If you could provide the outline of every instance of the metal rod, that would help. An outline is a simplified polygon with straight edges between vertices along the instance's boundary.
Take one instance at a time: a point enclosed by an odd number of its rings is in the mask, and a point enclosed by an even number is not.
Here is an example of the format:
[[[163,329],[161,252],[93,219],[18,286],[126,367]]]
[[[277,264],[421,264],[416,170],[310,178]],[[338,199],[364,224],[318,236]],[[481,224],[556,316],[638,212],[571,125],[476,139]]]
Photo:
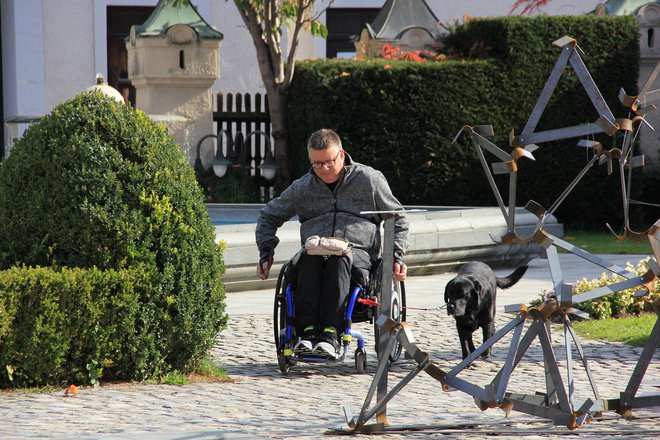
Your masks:
[[[522,338],[519,344],[513,365],[513,369],[515,369],[537,335],[539,330],[538,331],[538,327],[544,323],[536,318]],[[503,375],[503,370],[500,370],[493,381],[493,383],[499,383]]]
[[[628,200],[626,191],[625,172],[624,167],[623,158],[619,158],[619,169],[621,188],[624,216],[624,225],[628,225]]]
[[[508,223],[508,229],[512,234],[515,230],[515,218],[516,202],[517,180],[517,174],[515,171],[509,174],[510,179],[509,186],[509,207],[508,214],[509,212]]]
[[[649,90],[653,85],[657,76],[660,71],[660,63],[657,63],[639,92],[637,101],[635,102],[639,103],[639,97],[642,97],[645,103],[646,103],[645,97]]]
[[[558,83],[571,55],[575,49],[574,46],[564,46],[561,54],[555,64],[547,81],[521,134],[529,134],[533,132],[537,125],[553,93],[555,88]]]
[[[473,142],[477,155],[484,170],[487,179],[495,197],[497,201],[504,218],[508,222],[508,215],[503,200],[489,168],[480,146],[474,137],[477,134],[473,133]]]
[[[466,368],[482,353],[492,346],[516,326],[522,323],[524,325],[525,316],[519,313],[513,320],[499,330],[466,358],[461,361],[460,363],[447,373],[447,376],[454,376]]]
[[[541,343],[544,360],[544,365],[546,388],[546,395],[547,403],[550,407],[557,404],[558,396],[555,384],[555,379],[553,376],[552,370],[550,366],[551,361],[548,358],[544,349],[543,351],[543,344]],[[542,322],[544,334],[548,334],[548,339],[551,339],[551,335],[550,330],[551,330],[550,323],[546,321]],[[541,340],[540,331],[539,333],[539,341]],[[551,356],[554,357],[554,352],[551,352]],[[556,365],[556,358],[555,363]]]
[[[649,365],[653,357],[653,355],[660,341],[660,319],[656,318],[656,321],[648,339],[645,345],[642,353],[637,363],[624,393],[623,394],[632,398],[634,398]]]
[[[577,185],[580,181],[586,174],[593,165],[598,158],[596,154],[567,187],[562,193],[548,210],[549,215],[554,213],[554,212]]]
[[[596,289],[573,296],[572,301],[575,304],[604,296],[641,285],[645,282],[643,275],[633,278],[615,283]]]
[[[592,372],[588,364],[587,359],[584,354],[584,351],[572,325],[572,323],[568,316],[566,316],[566,322],[565,324],[574,342],[587,375],[595,398],[598,403],[602,406],[602,401],[598,391],[596,383]]]
[[[363,421],[371,419],[376,414],[380,415],[385,413],[386,404],[417,375],[428,365],[428,362],[419,364],[398,383],[394,386],[390,392],[385,394],[382,398],[379,398],[376,405],[364,415]],[[362,423],[358,422],[358,426],[362,426]]]
[[[463,379],[456,377],[446,377],[445,380],[448,385],[464,392],[475,398],[486,401],[488,400],[486,393],[482,388],[467,381]]]
[[[561,376],[550,338],[550,335],[545,326],[543,326],[543,331],[539,331],[538,335],[543,351],[544,356],[551,380],[554,387],[554,391],[557,395],[560,408],[563,412],[571,413],[573,409],[563,384]],[[548,389],[548,398],[550,398],[551,393]]]
[[[360,425],[368,420],[365,415],[380,382],[383,375],[387,374],[389,363],[389,356],[385,357],[384,363],[380,355],[381,360],[373,380],[369,389],[356,423]],[[380,351],[380,354],[384,352],[389,353],[393,346],[396,338],[392,337],[389,341],[385,351]]]
[[[555,291],[555,295],[561,304],[570,304],[572,297],[571,289],[565,284],[563,274],[559,260],[556,246],[552,245],[546,249],[546,255]]]
[[[581,125],[550,130],[534,133],[524,134],[519,135],[519,139],[521,143],[526,145],[535,144],[556,140],[586,136],[605,132],[596,122]]]
[[[600,116],[604,116],[606,118],[614,125],[616,125],[616,120],[589,72],[580,56],[578,51],[574,51],[569,60],[582,85]]]
[[[627,278],[635,277],[637,275],[617,265],[612,264],[608,261],[592,254],[549,233],[547,235],[552,241],[554,245],[574,254],[579,257],[586,260],[607,270],[618,274]]]
[[[382,304],[379,308],[380,314],[391,318],[392,294],[393,273],[394,251],[394,244],[395,214],[390,214],[385,218],[384,225],[383,247],[382,258],[382,273],[380,299]],[[389,332],[380,330],[379,337],[379,363],[387,365],[378,383],[377,396],[377,401],[382,401],[387,394],[388,386],[389,355],[391,351],[390,336]],[[386,406],[383,405],[381,411],[376,415],[379,422],[386,419]]]
[[[565,322],[564,327],[564,339],[566,359],[567,378],[568,390],[568,398],[571,408],[574,408],[574,399],[573,399],[575,388],[574,384],[573,369],[572,350],[569,335],[568,325]]]
[[[501,378],[497,384],[493,380],[493,385],[496,385],[497,390],[496,393],[497,404],[502,402],[507,388],[511,373],[514,367],[514,362],[518,349],[524,325],[517,325],[514,332],[505,363],[502,369],[502,373]]]

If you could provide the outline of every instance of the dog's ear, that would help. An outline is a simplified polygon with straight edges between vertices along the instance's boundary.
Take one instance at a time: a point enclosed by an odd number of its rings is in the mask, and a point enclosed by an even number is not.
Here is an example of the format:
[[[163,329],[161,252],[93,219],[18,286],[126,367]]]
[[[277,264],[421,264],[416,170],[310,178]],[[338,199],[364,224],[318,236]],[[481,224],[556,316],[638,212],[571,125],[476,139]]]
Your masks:
[[[480,303],[482,295],[481,294],[482,287],[480,283],[476,280],[472,279],[473,288],[470,295],[475,296],[473,300],[475,305],[476,310],[480,310],[479,309],[481,305]]]
[[[444,302],[447,303],[448,303],[448,294],[450,287],[452,283],[451,279],[446,285],[444,295]]]

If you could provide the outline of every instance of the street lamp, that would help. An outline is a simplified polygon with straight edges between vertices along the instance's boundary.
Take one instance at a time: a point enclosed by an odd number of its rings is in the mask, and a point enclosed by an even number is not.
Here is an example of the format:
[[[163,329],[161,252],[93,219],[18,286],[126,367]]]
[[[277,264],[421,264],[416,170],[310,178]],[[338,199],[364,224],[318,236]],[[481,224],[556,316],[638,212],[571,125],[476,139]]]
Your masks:
[[[206,171],[201,159],[201,149],[203,142],[207,139],[212,138],[216,138],[216,145],[215,156],[211,163],[214,173],[219,179],[225,176],[229,167],[240,168],[250,172],[251,168],[248,158],[248,142],[251,138],[260,136],[264,138],[265,142],[265,153],[260,164],[256,166],[257,174],[262,177],[266,182],[270,182],[274,179],[277,168],[276,162],[271,150],[270,134],[260,130],[255,130],[249,133],[244,138],[242,132],[239,131],[233,139],[226,129],[220,128],[216,134],[210,134],[202,137],[197,144],[197,156],[195,164],[195,169],[200,172]],[[226,138],[227,158],[223,153],[223,142]]]
[[[260,174],[268,181],[272,181],[275,177],[277,166],[271,150],[270,137],[265,131],[256,130],[251,132],[246,136],[244,145],[247,145],[247,142],[251,137],[256,135],[263,136],[265,140],[265,152],[264,157],[261,164],[256,167],[260,169]]]

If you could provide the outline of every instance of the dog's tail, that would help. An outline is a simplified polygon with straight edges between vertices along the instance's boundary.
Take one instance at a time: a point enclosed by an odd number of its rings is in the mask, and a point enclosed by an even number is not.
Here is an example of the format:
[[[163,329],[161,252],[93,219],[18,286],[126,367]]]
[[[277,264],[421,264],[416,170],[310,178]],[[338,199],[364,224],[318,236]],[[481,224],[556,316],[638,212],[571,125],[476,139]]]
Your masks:
[[[497,285],[499,288],[506,289],[516,284],[522,277],[526,272],[529,266],[521,266],[517,268],[514,272],[509,275],[505,277],[497,277]]]

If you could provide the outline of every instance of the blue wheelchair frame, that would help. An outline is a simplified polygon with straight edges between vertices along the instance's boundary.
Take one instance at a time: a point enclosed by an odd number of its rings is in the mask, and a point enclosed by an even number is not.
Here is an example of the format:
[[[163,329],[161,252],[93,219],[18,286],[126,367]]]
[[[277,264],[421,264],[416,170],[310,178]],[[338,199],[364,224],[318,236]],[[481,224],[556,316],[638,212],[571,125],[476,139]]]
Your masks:
[[[378,313],[377,301],[380,295],[380,262],[374,265],[369,277],[369,282],[366,287],[355,282],[348,295],[346,309],[344,315],[345,328],[341,336],[341,345],[339,357],[335,359],[312,355],[300,356],[294,354],[293,347],[296,342],[294,300],[294,289],[289,278],[294,265],[290,260],[282,268],[278,277],[274,305],[274,334],[279,368],[284,373],[288,372],[289,368],[300,361],[307,362],[327,363],[342,362],[345,358],[352,340],[357,339],[357,347],[355,351],[355,365],[358,373],[364,373],[367,368],[367,359],[364,335],[351,327],[353,322],[367,322],[374,323],[374,318]],[[393,295],[397,302],[393,308],[393,318],[399,322],[405,321],[405,287],[403,282],[397,282],[400,295]],[[389,355],[392,362],[398,360],[401,352],[401,346],[397,344]],[[379,328],[374,324],[374,330],[376,341],[376,352],[378,346]],[[361,298],[369,301],[360,302]]]

